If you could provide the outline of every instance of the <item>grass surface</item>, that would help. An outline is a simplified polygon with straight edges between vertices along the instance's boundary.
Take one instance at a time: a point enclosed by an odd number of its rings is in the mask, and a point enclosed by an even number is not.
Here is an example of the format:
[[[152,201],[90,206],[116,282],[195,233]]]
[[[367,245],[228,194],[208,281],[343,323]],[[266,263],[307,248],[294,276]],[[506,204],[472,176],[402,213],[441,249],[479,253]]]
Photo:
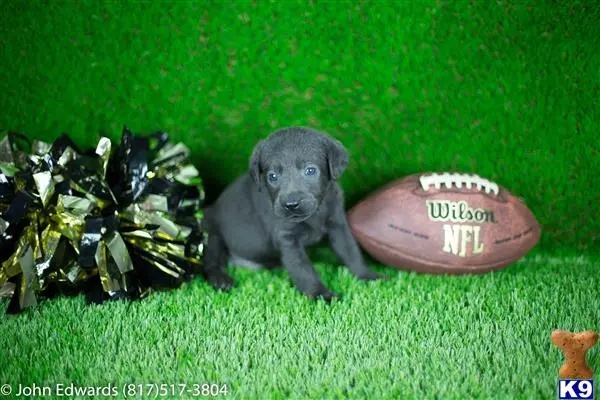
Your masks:
[[[49,2],[6,1],[0,7],[0,129],[19,130],[50,141],[66,130],[82,145],[94,145],[100,133],[116,139],[125,123],[137,133],[163,129],[189,145],[205,179],[209,198],[246,169],[250,152],[256,141],[279,127],[301,124],[325,130],[343,141],[353,156],[348,172],[342,179],[350,205],[388,181],[414,172],[454,170],[477,173],[500,183],[525,199],[544,227],[542,247],[568,246],[584,250],[600,247],[600,213],[593,211],[600,197],[600,142],[598,138],[600,85],[600,8],[595,1],[398,1],[394,3],[338,1],[316,5],[299,1],[271,3],[242,0],[195,2]]]
[[[563,357],[548,339],[552,328],[600,331],[600,211],[600,141],[597,134],[600,123],[600,7],[593,1],[400,1],[392,3],[340,1],[318,4],[290,1],[272,3],[245,1],[223,2],[49,2],[4,1],[0,5],[0,130],[17,130],[50,142],[65,130],[82,146],[94,145],[101,134],[117,139],[124,123],[137,132],[165,130],[188,145],[206,183],[209,200],[244,170],[255,141],[281,126],[306,125],[327,131],[344,142],[353,156],[343,182],[349,206],[388,181],[414,172],[453,170],[479,173],[523,197],[543,225],[541,246],[525,260],[501,272],[475,277],[438,277],[390,271],[391,281],[366,284],[356,282],[327,252],[317,251],[313,258],[328,285],[345,296],[330,306],[309,302],[292,288],[285,272],[232,271],[240,286],[229,294],[215,293],[200,279],[176,291],[155,294],[142,302],[86,306],[82,298],[62,298],[44,303],[23,315],[0,319],[0,384],[76,382],[80,385],[139,383],[223,382],[237,398],[472,398],[555,398],[557,372]],[[591,365],[600,371],[599,345],[589,353]]]
[[[82,386],[149,382],[170,383],[216,382],[229,384],[229,394],[237,398],[451,398],[555,398],[557,373],[563,361],[562,353],[550,343],[550,332],[556,328],[574,330],[599,329],[600,260],[569,256],[549,257],[537,253],[501,272],[471,277],[435,277],[385,270],[391,277],[390,281],[365,284],[354,280],[346,269],[320,263],[316,266],[329,286],[345,296],[331,305],[309,302],[292,288],[285,272],[232,270],[239,287],[229,294],[216,293],[199,279],[178,290],[156,294],[139,303],[117,302],[99,306],[86,306],[82,297],[43,302],[37,309],[2,321],[0,340],[1,356],[0,382],[50,384],[74,382]],[[590,365],[600,372],[600,345],[587,354]],[[319,258],[331,262],[332,253],[320,251]]]

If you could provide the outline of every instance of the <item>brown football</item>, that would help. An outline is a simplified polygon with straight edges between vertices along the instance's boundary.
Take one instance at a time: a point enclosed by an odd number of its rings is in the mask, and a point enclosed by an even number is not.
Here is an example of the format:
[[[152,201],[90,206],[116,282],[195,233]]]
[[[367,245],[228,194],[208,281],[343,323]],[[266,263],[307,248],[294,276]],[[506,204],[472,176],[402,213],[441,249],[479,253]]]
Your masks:
[[[374,259],[389,266],[421,272],[454,274],[471,273],[481,273],[502,268],[522,257],[537,244],[540,237],[540,227],[535,217],[523,201],[495,183],[475,175],[455,173],[426,173],[412,175],[384,186],[353,207],[348,214],[348,221],[358,242]]]

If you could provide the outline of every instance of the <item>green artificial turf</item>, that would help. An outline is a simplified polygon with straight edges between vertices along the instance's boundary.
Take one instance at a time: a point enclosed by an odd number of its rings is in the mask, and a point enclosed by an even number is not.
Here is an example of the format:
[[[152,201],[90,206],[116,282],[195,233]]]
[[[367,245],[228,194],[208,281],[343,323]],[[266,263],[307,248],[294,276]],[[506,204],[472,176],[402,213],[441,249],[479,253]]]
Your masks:
[[[47,385],[74,382],[81,386],[135,383],[191,384],[201,382],[228,384],[229,394],[237,398],[434,398],[555,398],[557,373],[563,361],[562,353],[549,342],[552,329],[561,328],[575,331],[599,328],[598,299],[600,295],[600,259],[566,255],[550,256],[535,254],[503,271],[482,276],[458,277],[427,276],[382,269],[391,280],[366,284],[356,281],[345,268],[336,268],[331,253],[321,250],[317,256],[329,262],[316,264],[326,283],[345,297],[328,306],[324,302],[312,303],[296,292],[283,270],[258,272],[232,269],[239,286],[229,294],[215,292],[199,279],[178,290],[156,294],[141,302],[116,302],[98,306],[86,306],[82,297],[49,301],[19,317],[6,318],[2,323],[0,382]],[[588,353],[589,364],[600,372],[600,345]]]
[[[237,398],[554,398],[562,354],[548,340],[553,328],[600,331],[600,179],[600,52],[600,6],[593,1],[381,1],[273,2],[244,0],[189,2],[49,2],[3,1],[0,5],[0,131],[16,130],[49,142],[66,131],[83,147],[94,145],[101,134],[117,140],[124,124],[136,132],[169,131],[173,140],[187,143],[205,182],[209,200],[245,169],[253,144],[275,129],[299,124],[325,130],[343,142],[353,157],[342,182],[349,207],[387,181],[417,172],[454,170],[476,173],[499,183],[525,199],[543,227],[541,244],[525,260],[499,272],[473,277],[422,276],[376,267],[390,275],[389,282],[357,283],[324,249],[312,253],[325,282],[345,297],[329,306],[308,301],[291,286],[285,271],[257,272],[233,270],[239,286],[229,294],[215,292],[199,279],[175,291],[154,294],[142,302],[86,306],[82,297],[53,299],[19,316],[0,318],[0,385],[76,383],[83,386],[127,383],[226,383]],[[600,371],[599,345],[588,354],[591,365]]]

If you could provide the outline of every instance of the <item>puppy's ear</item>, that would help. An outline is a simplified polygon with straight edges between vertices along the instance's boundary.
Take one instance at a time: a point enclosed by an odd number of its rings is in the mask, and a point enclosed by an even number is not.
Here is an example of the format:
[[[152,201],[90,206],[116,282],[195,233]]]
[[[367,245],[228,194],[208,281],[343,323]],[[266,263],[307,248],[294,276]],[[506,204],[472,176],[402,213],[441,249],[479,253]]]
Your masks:
[[[264,144],[263,140],[258,142],[253,151],[249,161],[249,172],[255,184],[259,185],[260,181],[260,154]]]
[[[338,179],[343,173],[348,166],[349,158],[349,154],[340,141],[336,140],[337,139],[328,138],[327,149],[327,158],[330,175],[332,180]]]

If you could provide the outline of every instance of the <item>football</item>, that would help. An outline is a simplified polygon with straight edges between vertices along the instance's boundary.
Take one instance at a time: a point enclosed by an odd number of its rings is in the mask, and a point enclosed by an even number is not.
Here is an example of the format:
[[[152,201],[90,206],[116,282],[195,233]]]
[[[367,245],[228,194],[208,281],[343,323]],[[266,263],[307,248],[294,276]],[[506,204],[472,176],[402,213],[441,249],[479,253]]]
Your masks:
[[[522,200],[497,184],[479,176],[456,173],[426,173],[412,175],[384,186],[354,206],[348,213],[348,219],[351,229],[361,247],[376,260],[388,266],[420,272],[448,274],[482,273],[502,268],[521,258],[536,245],[540,237],[540,227],[535,217]]]

